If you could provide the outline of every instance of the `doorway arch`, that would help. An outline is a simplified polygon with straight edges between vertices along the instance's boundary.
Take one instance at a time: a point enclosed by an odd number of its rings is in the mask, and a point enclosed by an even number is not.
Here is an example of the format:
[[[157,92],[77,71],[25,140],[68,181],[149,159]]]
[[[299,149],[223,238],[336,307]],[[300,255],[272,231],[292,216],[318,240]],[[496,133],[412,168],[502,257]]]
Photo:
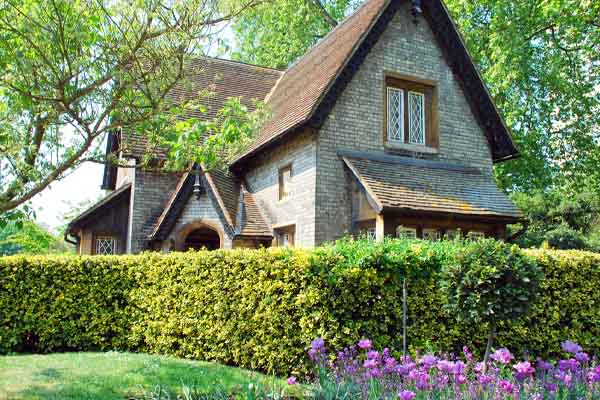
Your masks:
[[[215,250],[223,247],[223,231],[218,225],[208,221],[202,220],[186,224],[178,232],[175,245],[176,250],[181,251],[186,251],[190,249],[198,250],[202,249]]]

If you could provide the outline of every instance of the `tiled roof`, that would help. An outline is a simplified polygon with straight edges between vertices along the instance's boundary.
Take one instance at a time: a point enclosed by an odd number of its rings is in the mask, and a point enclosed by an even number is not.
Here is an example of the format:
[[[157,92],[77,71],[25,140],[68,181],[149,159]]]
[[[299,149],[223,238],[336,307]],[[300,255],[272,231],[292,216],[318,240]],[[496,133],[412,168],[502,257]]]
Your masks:
[[[224,105],[227,99],[234,97],[241,97],[241,101],[250,111],[254,109],[253,105],[255,100],[263,101],[281,75],[282,71],[226,60],[206,57],[202,58],[192,59],[186,69],[186,78],[175,87],[170,94],[170,98],[176,103],[184,101],[197,99],[200,104],[206,108],[206,113],[191,111],[186,116],[204,119],[212,119]],[[138,156],[150,151],[158,157],[164,157],[164,153],[157,149],[148,148],[147,138],[134,132],[126,130],[122,135],[123,140],[122,147],[127,155]],[[200,96],[205,90],[212,94],[205,98]]]
[[[105,197],[76,217],[69,223],[66,231],[71,234],[75,228],[83,223],[87,220],[101,214],[103,212],[112,206],[114,201],[120,200],[125,198],[129,198],[131,191],[131,184],[125,184]]]
[[[458,165],[394,156],[383,156],[372,154],[356,154],[347,153],[342,155],[345,163],[379,208],[376,212],[395,211],[419,211],[487,217],[498,217],[510,219],[517,219],[521,217],[521,213],[506,195],[498,189],[491,176],[483,174],[476,169]]]
[[[266,101],[272,116],[255,142],[244,153],[240,158],[250,154],[269,142],[276,139],[286,131],[303,123],[311,116],[318,104],[348,61],[350,57],[383,10],[386,0],[371,0],[366,2],[357,11],[340,24],[286,71],[278,82]]]
[[[251,193],[250,193],[245,190],[243,192],[243,212],[241,216],[241,228],[238,235],[248,237],[272,237],[272,234],[262,215],[258,206],[257,206]]]

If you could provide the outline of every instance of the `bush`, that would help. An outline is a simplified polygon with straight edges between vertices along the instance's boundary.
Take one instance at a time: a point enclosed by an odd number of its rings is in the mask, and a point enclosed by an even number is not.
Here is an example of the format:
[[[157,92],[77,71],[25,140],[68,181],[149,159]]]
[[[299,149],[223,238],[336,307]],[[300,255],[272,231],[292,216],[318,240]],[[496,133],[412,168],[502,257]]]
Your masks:
[[[456,257],[456,262],[452,263],[442,270],[440,282],[442,292],[446,299],[445,308],[461,322],[465,321],[474,324],[485,323],[489,328],[487,348],[483,361],[487,362],[499,322],[515,320],[526,314],[536,294],[541,276],[541,271],[533,259],[524,255],[516,245],[510,245],[490,239],[466,244]]]
[[[443,310],[446,300],[439,283],[440,269],[454,261],[465,246],[459,242],[389,241],[380,244],[347,240],[313,250],[291,250],[277,249],[194,252],[167,255],[151,253],[134,256],[92,257],[62,256],[32,257],[17,256],[0,258],[0,352],[49,352],[71,350],[91,351],[112,349],[172,354],[179,356],[212,360],[285,375],[291,372],[305,373],[310,369],[304,353],[314,337],[322,336],[335,348],[343,348],[363,337],[372,337],[375,346],[401,348],[401,284],[403,276],[408,276],[408,343],[412,349],[458,351],[467,337],[477,351],[485,349],[486,329],[482,324],[462,323]],[[546,251],[526,252],[535,259],[545,273],[538,298],[531,306],[531,313],[527,318],[500,323],[497,344],[546,357],[568,337],[595,353],[600,353],[600,255],[575,251]]]

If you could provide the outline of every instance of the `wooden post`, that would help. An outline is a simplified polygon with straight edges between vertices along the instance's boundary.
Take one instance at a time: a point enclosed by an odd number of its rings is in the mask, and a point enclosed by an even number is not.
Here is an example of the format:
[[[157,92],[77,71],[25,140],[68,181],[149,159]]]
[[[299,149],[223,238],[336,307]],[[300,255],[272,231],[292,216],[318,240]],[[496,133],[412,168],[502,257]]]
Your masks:
[[[384,216],[381,214],[377,214],[376,217],[376,241],[379,242],[383,241],[385,236],[385,231]]]

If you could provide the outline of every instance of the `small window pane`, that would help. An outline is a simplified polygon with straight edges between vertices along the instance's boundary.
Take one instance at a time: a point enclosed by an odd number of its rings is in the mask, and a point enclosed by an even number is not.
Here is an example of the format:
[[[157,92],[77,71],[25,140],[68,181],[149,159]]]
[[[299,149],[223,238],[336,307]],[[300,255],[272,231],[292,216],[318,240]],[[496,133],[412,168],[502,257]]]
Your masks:
[[[279,200],[283,200],[287,198],[291,195],[291,167],[289,166],[283,168],[279,170]]]
[[[425,144],[425,97],[423,93],[415,92],[409,92],[408,96],[409,104],[409,143],[423,145]]]
[[[445,238],[448,240],[456,240],[454,239],[460,238],[460,229],[448,229],[445,234]]]
[[[485,236],[484,232],[478,231],[470,231],[467,235],[468,238],[472,240],[480,240],[485,238]]]
[[[367,238],[368,240],[375,241],[376,239],[376,228],[369,228],[366,232]]]
[[[398,238],[416,239],[417,237],[417,232],[416,228],[405,227],[403,226],[398,226],[396,229],[396,234]]]
[[[101,236],[96,238],[96,254],[101,255],[107,255],[116,254],[117,240],[113,237]]]
[[[404,91],[393,87],[387,87],[387,107],[388,119],[387,123],[388,127],[388,140],[394,142],[404,142]]]
[[[425,240],[436,241],[440,240],[440,232],[436,229],[423,229],[423,233],[422,233],[424,241]]]

